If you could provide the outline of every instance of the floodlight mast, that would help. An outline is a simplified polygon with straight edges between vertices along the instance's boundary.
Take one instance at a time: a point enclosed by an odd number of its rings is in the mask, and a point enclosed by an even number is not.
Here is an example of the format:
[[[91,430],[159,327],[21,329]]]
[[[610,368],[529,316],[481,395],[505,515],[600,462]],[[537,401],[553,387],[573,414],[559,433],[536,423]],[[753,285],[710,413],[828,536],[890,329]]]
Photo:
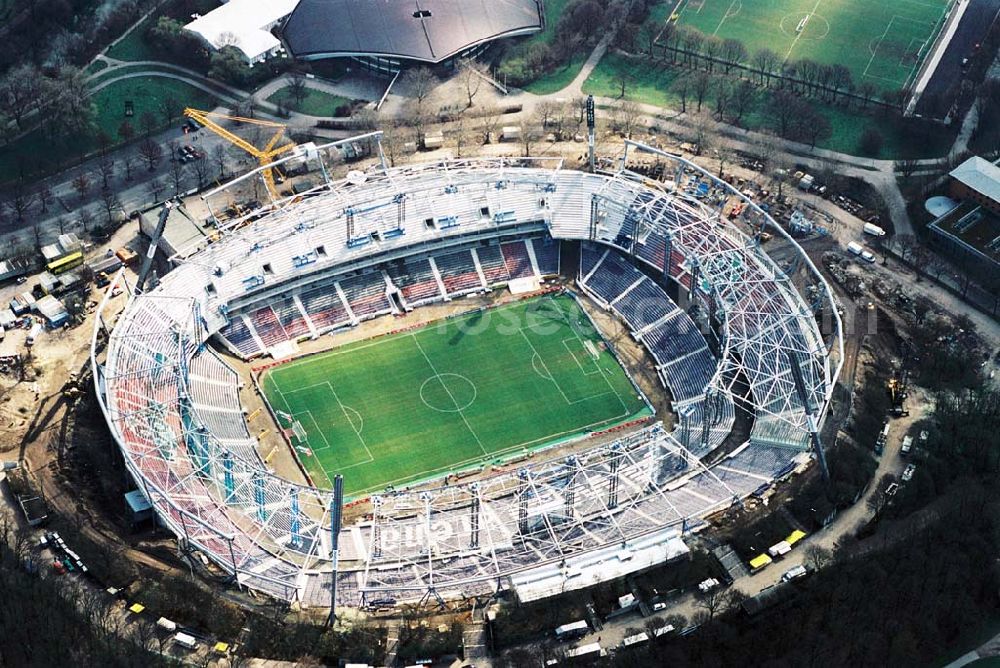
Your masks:
[[[343,502],[343,477],[340,473],[334,477],[333,486],[333,497],[330,509],[331,535],[331,593],[330,610],[326,625],[331,626],[336,622],[335,606],[336,607],[339,549],[339,535],[341,527]]]
[[[592,174],[595,170],[595,104],[593,95],[588,95],[586,103],[586,115],[588,131],[589,165],[590,171]]]

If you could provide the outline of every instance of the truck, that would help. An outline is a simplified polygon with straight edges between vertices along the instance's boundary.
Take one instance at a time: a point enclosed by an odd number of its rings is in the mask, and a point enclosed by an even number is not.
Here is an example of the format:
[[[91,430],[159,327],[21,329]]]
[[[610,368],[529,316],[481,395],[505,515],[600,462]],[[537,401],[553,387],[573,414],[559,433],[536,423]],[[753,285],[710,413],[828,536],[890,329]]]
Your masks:
[[[859,257],[867,262],[871,263],[875,263],[875,256],[864,248],[859,242],[850,242],[847,247],[848,252]]]
[[[888,437],[890,426],[888,420],[884,425],[882,430],[878,434],[875,445],[875,450],[876,454],[881,455],[883,452]]]
[[[26,339],[26,346],[32,346],[40,335],[44,329],[42,323],[35,323],[30,329]]]
[[[502,141],[516,141],[521,139],[521,128],[518,126],[504,126],[501,131],[501,137]]]
[[[586,621],[579,620],[574,622],[562,625],[556,628],[554,632],[557,640],[562,641],[567,641],[579,638],[585,636],[590,632],[590,628]]]
[[[872,223],[865,223],[863,227],[863,233],[871,235],[877,237],[881,237],[886,235],[885,230],[879,226]]]

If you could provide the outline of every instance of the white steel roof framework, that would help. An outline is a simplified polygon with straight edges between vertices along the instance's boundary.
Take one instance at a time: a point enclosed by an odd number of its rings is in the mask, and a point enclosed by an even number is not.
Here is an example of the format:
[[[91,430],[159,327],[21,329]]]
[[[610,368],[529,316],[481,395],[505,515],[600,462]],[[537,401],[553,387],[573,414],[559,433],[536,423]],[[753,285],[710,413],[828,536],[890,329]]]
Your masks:
[[[540,224],[556,238],[587,240],[617,246],[650,266],[649,243],[663,243],[684,262],[668,264],[666,276],[690,290],[693,303],[715,315],[721,349],[719,366],[705,391],[704,405],[727,404],[730,426],[733,402],[751,403],[755,418],[749,441],[716,468],[705,468],[682,430],[689,419],[709,419],[696,410],[671,434],[657,423],[567,458],[524,465],[475,482],[415,491],[392,491],[370,497],[370,514],[340,531],[338,605],[357,605],[430,596],[447,597],[488,593],[506,585],[509,575],[616,545],[627,553],[630,542],[669,526],[689,531],[700,519],[748,495],[803,457],[811,428],[823,420],[842,361],[841,325],[828,285],[803,252],[753,202],[746,202],[745,223],[783,236],[801,256],[799,275],[788,278],[751,237],[722,222],[720,211],[697,200],[682,183],[696,178],[723,194],[740,195],[688,161],[643,146],[629,144],[674,166],[676,181],[656,184],[623,168],[613,173],[586,174],[531,160],[481,159],[374,170],[363,185],[332,181],[294,200],[273,203],[268,211],[223,226],[223,239],[209,246],[186,249],[176,258],[181,264],[147,294],[132,294],[124,311],[115,318],[104,302],[93,338],[95,381],[102,408],[131,472],[163,521],[187,545],[201,550],[245,586],[306,605],[329,605],[331,572],[330,491],[292,483],[271,473],[258,457],[252,438],[220,438],[208,430],[192,407],[189,364],[205,352],[204,341],[224,324],[229,304],[245,304],[334,275],[343,268],[473,238],[517,234]],[[345,226],[349,214],[360,230],[396,225],[406,233],[368,250],[347,247]],[[308,245],[325,244],[327,258],[301,272],[285,261]],[[258,269],[263,250],[276,277],[247,295],[240,279]],[[463,223],[447,230],[430,230],[423,223],[431,210],[455,212]],[[794,358],[801,367],[809,406],[803,408],[790,368]],[[755,469],[742,458],[761,452],[771,458],[771,468]],[[750,386],[750,400],[733,396],[738,381]],[[809,286],[820,298],[809,304],[799,289]],[[830,332],[820,331],[822,317],[829,318]],[[481,212],[503,212],[502,222]]]

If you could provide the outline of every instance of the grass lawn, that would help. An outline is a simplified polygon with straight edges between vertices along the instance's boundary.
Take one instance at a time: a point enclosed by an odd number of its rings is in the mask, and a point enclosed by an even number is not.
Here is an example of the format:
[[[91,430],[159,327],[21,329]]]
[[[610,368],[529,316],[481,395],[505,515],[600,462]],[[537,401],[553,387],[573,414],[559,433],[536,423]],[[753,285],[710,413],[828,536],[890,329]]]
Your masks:
[[[883,135],[884,143],[879,157],[887,159],[906,157],[914,150],[919,151],[919,157],[937,157],[946,153],[953,141],[955,130],[941,127],[915,145],[913,138],[904,134],[897,119],[880,113],[867,113],[857,110],[810,100],[831,121],[831,135],[816,146],[850,154],[857,154],[860,140],[866,128],[874,127]],[[617,53],[608,53],[600,62],[583,85],[583,92],[597,96],[616,98],[620,97],[622,76],[627,77],[626,98],[640,102],[680,110],[680,99],[673,87],[678,76],[686,70],[679,67],[672,67],[639,58],[633,58]],[[744,118],[743,124],[750,129],[762,129],[769,127],[769,120],[763,110],[766,101],[767,89],[759,89],[754,110]],[[715,94],[712,86],[704,102],[703,112],[708,113],[713,109]],[[695,106],[689,93],[688,112],[694,112]]]
[[[5,147],[0,153],[0,182],[16,178],[19,165],[24,165],[26,173],[44,173],[63,167],[75,158],[96,149],[96,133],[101,129],[117,141],[119,127],[125,119],[125,102],[132,101],[134,113],[130,120],[134,128],[139,132],[139,118],[147,110],[154,114],[163,128],[168,124],[160,108],[161,101],[171,97],[177,101],[180,107],[187,106],[210,108],[215,104],[214,97],[181,81],[152,77],[142,77],[113,83],[92,96],[97,111],[94,131],[55,142],[50,141],[41,130],[35,130]]]
[[[17,4],[17,0],[0,0],[0,23],[5,22],[13,14]]]
[[[152,15],[144,20],[138,25],[124,38],[107,50],[106,55],[110,58],[126,61],[160,60],[159,54],[153,50],[145,36],[147,29],[158,20],[158,16]]]
[[[343,473],[346,492],[357,495],[394,485],[399,486],[523,454],[552,443],[651,413],[649,408],[574,300],[567,295],[542,297],[442,321],[426,328],[353,344],[273,368],[261,379],[262,390],[273,408],[290,414],[306,429],[306,445],[298,447],[300,459],[316,483],[325,486],[335,473]]]
[[[737,2],[730,0],[686,0],[680,10],[679,25],[691,25],[704,33],[741,40],[751,54],[761,48],[769,48],[785,60],[808,58],[824,64],[843,64],[850,69],[856,83],[867,80],[884,89],[897,89],[903,86],[916,70],[941,26],[950,0],[822,0],[764,0]]]
[[[549,44],[555,39],[557,32],[556,28],[563,11],[569,0],[547,0],[544,4],[545,20],[545,30],[531,36],[527,41],[528,44],[535,42]]]
[[[297,112],[313,116],[330,117],[334,116],[334,111],[340,106],[350,104],[351,100],[321,91],[307,88],[305,92],[305,96],[301,102],[292,98],[290,88],[282,88],[266,99],[274,104],[283,103],[290,109]]]
[[[562,67],[545,74],[532,82],[524,86],[524,90],[535,94],[542,95],[550,94],[561,90],[570,84],[579,73],[589,54],[585,53],[577,53]]]
[[[84,70],[86,74],[91,75],[97,74],[108,67],[107,62],[102,60],[95,60],[88,65]]]

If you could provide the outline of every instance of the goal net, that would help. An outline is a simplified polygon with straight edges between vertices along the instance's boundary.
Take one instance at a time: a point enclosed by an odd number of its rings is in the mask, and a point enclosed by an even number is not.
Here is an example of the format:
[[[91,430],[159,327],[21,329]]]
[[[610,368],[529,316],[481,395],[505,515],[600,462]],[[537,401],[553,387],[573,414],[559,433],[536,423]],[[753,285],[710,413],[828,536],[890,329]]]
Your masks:
[[[298,445],[304,445],[307,441],[307,435],[305,430],[299,421],[296,420],[292,422],[290,430],[293,438]]]

